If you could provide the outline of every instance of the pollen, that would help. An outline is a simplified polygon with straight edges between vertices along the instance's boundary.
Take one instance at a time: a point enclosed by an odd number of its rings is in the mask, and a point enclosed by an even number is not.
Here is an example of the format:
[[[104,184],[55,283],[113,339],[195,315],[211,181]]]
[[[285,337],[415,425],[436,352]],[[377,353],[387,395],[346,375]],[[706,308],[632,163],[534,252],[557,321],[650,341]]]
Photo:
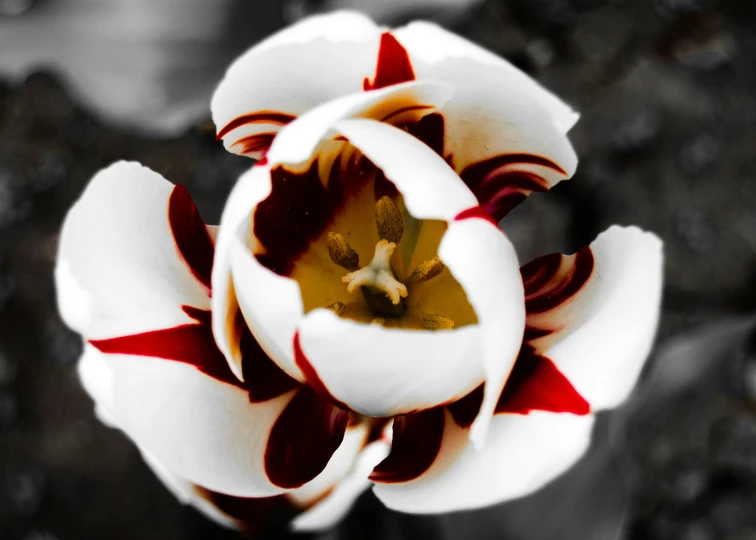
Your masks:
[[[375,207],[376,223],[379,237],[393,243],[398,244],[402,237],[404,230],[404,224],[401,212],[395,202],[389,196],[384,196],[378,200]]]
[[[394,305],[398,305],[403,297],[407,297],[408,293],[407,288],[394,277],[390,262],[391,257],[396,247],[395,243],[383,239],[376,244],[374,257],[369,265],[348,274],[342,278],[342,282],[346,283],[348,292],[353,293],[361,287],[365,287],[375,292],[384,293]]]
[[[437,276],[445,269],[445,265],[437,256],[432,259],[422,263],[412,272],[411,277],[414,282],[422,282],[427,281]]]
[[[340,315],[344,313],[345,309],[345,304],[341,302],[335,302],[324,307],[327,309],[334,312],[335,314]]]
[[[430,330],[451,330],[455,328],[455,324],[453,320],[442,316],[437,314],[426,314],[423,318],[423,328]]]
[[[343,268],[351,271],[359,269],[359,256],[356,252],[342,235],[337,233],[328,232],[326,240],[329,256],[334,263]]]

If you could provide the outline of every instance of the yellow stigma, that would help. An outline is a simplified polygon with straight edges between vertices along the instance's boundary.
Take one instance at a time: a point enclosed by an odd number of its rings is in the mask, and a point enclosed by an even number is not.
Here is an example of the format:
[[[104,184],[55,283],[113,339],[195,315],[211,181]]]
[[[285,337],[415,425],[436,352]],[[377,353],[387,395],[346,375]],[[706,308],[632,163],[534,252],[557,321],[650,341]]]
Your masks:
[[[347,283],[347,292],[352,293],[362,287],[366,287],[376,292],[384,292],[394,305],[398,305],[403,297],[407,297],[408,292],[404,284],[396,280],[391,269],[390,260],[397,245],[384,239],[376,244],[374,257],[369,265],[348,274],[342,278],[342,282]]]
[[[389,196],[384,196],[378,200],[375,207],[376,223],[379,237],[393,243],[398,244],[403,235],[404,229],[404,224],[401,212],[395,202]]]

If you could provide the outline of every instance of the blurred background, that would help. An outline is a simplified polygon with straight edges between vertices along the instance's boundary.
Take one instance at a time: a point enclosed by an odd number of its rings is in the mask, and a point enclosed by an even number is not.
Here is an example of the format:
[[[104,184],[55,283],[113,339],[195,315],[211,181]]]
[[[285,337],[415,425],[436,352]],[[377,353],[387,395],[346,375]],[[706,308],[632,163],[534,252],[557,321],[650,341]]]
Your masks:
[[[52,274],[58,232],[65,213],[97,170],[119,159],[136,160],[189,189],[207,223],[217,223],[228,191],[251,162],[225,152],[215,138],[208,111],[210,95],[231,59],[266,35],[310,13],[342,8],[362,9],[386,25],[430,18],[502,55],[550,88],[583,114],[570,136],[581,160],[576,176],[546,194],[535,194],[501,223],[517,245],[522,261],[553,251],[575,251],[613,223],[640,225],[665,239],[666,259],[664,304],[657,346],[635,394],[621,410],[600,417],[590,452],[574,469],[535,495],[487,510],[443,516],[408,516],[387,511],[368,492],[343,525],[321,539],[684,540],[756,540],[756,151],[756,2],[749,0],[295,0],[0,0],[0,540],[178,539],[239,538],[237,534],[216,528],[190,509],[182,508],[144,465],[136,448],[120,433],[100,425],[76,377],[75,364],[82,344],[57,316]],[[285,532],[272,531],[269,538],[289,538]]]

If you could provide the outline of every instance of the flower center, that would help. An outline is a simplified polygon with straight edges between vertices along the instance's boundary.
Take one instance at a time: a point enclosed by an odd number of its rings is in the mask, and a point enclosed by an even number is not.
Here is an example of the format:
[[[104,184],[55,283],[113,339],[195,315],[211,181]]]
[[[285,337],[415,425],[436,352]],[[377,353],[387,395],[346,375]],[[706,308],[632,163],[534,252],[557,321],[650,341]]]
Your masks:
[[[400,209],[390,197],[384,196],[376,202],[375,208],[376,226],[380,239],[375,246],[373,258],[368,265],[360,267],[358,254],[341,234],[332,232],[327,233],[327,249],[332,262],[351,271],[340,280],[347,285],[347,293],[355,293],[359,288],[369,309],[375,316],[372,322],[383,326],[386,322],[386,318],[399,318],[404,314],[409,293],[407,286],[399,280],[391,262],[395,251],[404,234],[404,221]],[[414,283],[425,282],[441,274],[445,267],[437,256],[417,266],[407,277]],[[423,316],[423,328],[437,330],[455,328],[454,321],[435,313],[430,313]],[[339,302],[326,306],[340,316],[344,311],[344,303]]]

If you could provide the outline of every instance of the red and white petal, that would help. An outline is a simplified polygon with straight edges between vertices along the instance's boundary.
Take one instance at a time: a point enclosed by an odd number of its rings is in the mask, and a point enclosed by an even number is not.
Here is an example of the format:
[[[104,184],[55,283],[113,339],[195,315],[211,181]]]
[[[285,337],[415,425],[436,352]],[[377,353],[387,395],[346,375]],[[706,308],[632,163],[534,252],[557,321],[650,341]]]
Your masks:
[[[526,415],[500,414],[493,417],[485,445],[479,450],[474,447],[465,428],[459,427],[448,412],[443,412],[441,444],[435,446],[431,445],[430,466],[418,476],[406,480],[403,469],[410,470],[417,459],[414,446],[403,445],[406,455],[394,457],[394,471],[381,470],[372,477],[376,482],[374,492],[382,502],[392,509],[413,513],[436,513],[477,508],[524,496],[540,488],[564,472],[582,456],[589,446],[594,417],[536,411]],[[438,421],[429,416],[430,434],[438,432]],[[427,427],[416,423],[412,428],[420,434]],[[405,433],[409,439],[416,438],[417,434]]]
[[[353,410],[368,416],[392,416],[431,407],[458,399],[470,392],[484,380],[483,368],[481,364],[481,332],[477,326],[471,325],[448,332],[397,329],[365,324],[340,318],[329,310],[317,309],[308,314],[301,323],[295,349],[297,360],[309,384]]]
[[[241,387],[213,378],[187,364],[153,357],[111,353],[104,356],[113,374],[113,403],[111,411],[116,422],[142,449],[149,452],[181,477],[212,490],[232,495],[261,497],[273,495],[301,486],[321,473],[341,442],[349,415],[326,403],[305,386],[266,401],[251,403],[248,391]]]
[[[233,63],[214,94],[211,104],[213,119],[226,148],[236,153],[259,157],[263,152],[266,139],[260,135],[275,135],[281,127],[299,115],[318,105],[347,94],[361,92],[364,78],[369,74],[377,58],[381,29],[365,16],[355,13],[340,12],[333,14],[311,17],[272,36],[251,49]]]
[[[388,456],[390,445],[387,441],[380,440],[370,444],[364,448],[350,472],[336,484],[332,491],[323,499],[293,520],[292,527],[297,532],[319,532],[330,528],[338,523],[349,511],[358,497],[373,484],[368,478],[375,466]]]
[[[59,308],[64,320],[88,339],[124,335],[191,322],[181,305],[205,309],[209,307],[209,274],[212,263],[212,242],[185,189],[171,184],[152,171],[135,163],[119,162],[100,172],[93,178],[81,197],[68,213],[61,232],[55,273]]]
[[[241,329],[238,315],[240,307],[248,325],[267,354],[292,377],[302,381],[302,376],[294,363],[291,348],[296,322],[302,313],[302,301],[296,283],[276,275],[265,268],[247,251],[246,245],[252,244],[251,225],[255,206],[269,195],[271,190],[270,167],[256,166],[241,176],[228,198],[217,235],[215,259],[212,277],[213,296],[212,301],[212,322],[215,339],[235,375],[243,381],[241,348],[240,347]],[[232,257],[240,260],[240,277],[235,285],[232,275]],[[255,315],[255,309],[267,309],[260,317]],[[246,257],[240,257],[234,253],[240,250],[246,252]]]
[[[454,96],[441,111],[446,134],[444,151],[483,205],[497,220],[533,191],[546,191],[558,182],[573,176],[578,160],[566,135],[579,116],[556,97],[511,64],[490,52],[431,23],[415,22],[393,32],[409,54],[417,80],[442,81],[450,84],[455,88]]]
[[[490,420],[502,390],[518,356],[525,325],[524,292],[521,280],[512,280],[512,268],[518,265],[515,250],[508,238],[493,223],[472,213],[467,217],[452,222],[442,240],[439,249],[439,256],[462,286],[477,315],[481,332],[481,360],[485,377],[485,387],[483,401],[480,411],[471,427],[470,436],[477,447],[484,443]]]
[[[527,323],[532,345],[542,354],[551,360],[595,410],[614,407],[624,400],[634,386],[653,342],[659,316],[663,275],[662,243],[655,235],[633,227],[626,228],[614,226],[598,236],[589,248],[584,248],[572,257],[547,256],[536,260],[523,267],[526,291]]]

